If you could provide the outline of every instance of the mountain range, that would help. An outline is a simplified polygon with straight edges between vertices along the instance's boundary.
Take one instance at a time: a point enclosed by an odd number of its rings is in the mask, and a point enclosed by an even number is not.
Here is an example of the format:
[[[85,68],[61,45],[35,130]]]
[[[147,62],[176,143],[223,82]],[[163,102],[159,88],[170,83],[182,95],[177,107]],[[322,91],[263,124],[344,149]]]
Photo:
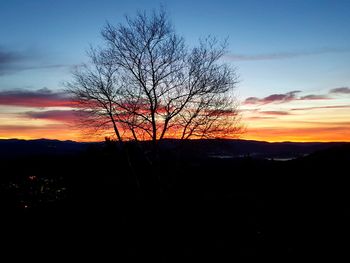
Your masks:
[[[160,146],[162,150],[173,150],[181,147],[182,151],[192,156],[219,158],[230,158],[243,157],[264,158],[286,160],[307,155],[316,151],[322,150],[349,143],[344,142],[276,142],[272,143],[263,141],[241,140],[237,139],[232,140],[222,139],[200,140],[194,140],[182,141],[173,139],[163,140]],[[102,142],[86,142],[64,141],[44,139],[30,140],[8,139],[0,141],[0,158],[7,158],[31,155],[64,155],[77,154],[86,151],[91,148],[102,148],[105,144]]]

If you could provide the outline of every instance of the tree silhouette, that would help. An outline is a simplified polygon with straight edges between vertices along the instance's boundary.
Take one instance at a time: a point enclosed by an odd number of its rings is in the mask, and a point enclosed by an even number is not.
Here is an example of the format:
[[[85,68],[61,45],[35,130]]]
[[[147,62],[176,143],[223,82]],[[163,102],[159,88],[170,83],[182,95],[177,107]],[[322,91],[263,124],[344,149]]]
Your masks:
[[[134,17],[126,17],[126,23],[115,26],[108,23],[101,31],[105,46],[96,48],[91,47],[88,53],[90,63],[77,68],[73,74],[74,80],[67,84],[67,89],[82,112],[84,126],[100,130],[113,130],[118,141],[131,140],[151,140],[155,145],[164,138],[178,138],[182,139],[232,136],[240,132],[237,104],[233,93],[237,80],[235,70],[221,61],[226,51],[227,44],[218,42],[215,38],[211,37],[200,40],[198,47],[190,48],[186,46],[183,38],[177,34],[168,19],[165,11],[161,9],[150,14],[140,12]]]

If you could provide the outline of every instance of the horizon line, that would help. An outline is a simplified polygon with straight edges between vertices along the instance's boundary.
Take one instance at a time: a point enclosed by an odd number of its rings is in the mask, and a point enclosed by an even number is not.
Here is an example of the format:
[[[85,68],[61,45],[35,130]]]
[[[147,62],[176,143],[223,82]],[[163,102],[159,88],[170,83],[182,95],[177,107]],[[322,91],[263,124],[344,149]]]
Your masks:
[[[168,140],[187,141],[197,141],[201,140],[205,141],[223,140],[232,141],[250,141],[255,142],[276,143],[350,143],[350,139],[349,141],[338,141],[324,140],[314,141],[284,140],[279,141],[279,140],[273,141],[275,140],[258,140],[254,139],[234,138],[198,138],[186,139],[168,138],[164,138],[166,139],[162,139],[162,141]],[[80,140],[82,141],[68,139],[64,140],[48,138],[19,138],[13,137],[11,138],[0,138],[0,141],[5,140],[11,140],[32,141],[44,140],[51,141],[69,142],[80,143],[101,143],[105,142],[105,140],[97,141],[88,141]],[[143,140],[140,142],[149,142],[152,140]],[[133,140],[129,140],[127,141],[123,141],[126,142],[136,142]],[[118,142],[120,141],[115,141]]]

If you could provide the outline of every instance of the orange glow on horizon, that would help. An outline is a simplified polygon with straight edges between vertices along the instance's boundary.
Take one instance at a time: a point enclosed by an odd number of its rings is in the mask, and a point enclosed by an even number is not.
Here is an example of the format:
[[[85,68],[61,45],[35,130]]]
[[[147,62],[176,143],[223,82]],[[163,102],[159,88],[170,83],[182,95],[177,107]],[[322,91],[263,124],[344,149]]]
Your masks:
[[[289,141],[296,142],[326,142],[335,141],[350,142],[350,101],[346,99],[333,100],[331,105],[329,100],[315,101],[294,101],[286,103],[267,104],[261,105],[242,105],[241,109],[242,115],[242,123],[246,128],[246,132],[240,135],[234,134],[223,138],[238,138],[242,139],[275,142]],[[25,139],[39,139],[44,138],[62,140],[71,140],[80,142],[97,141],[103,141],[105,136],[114,136],[110,131],[98,134],[90,134],[85,131],[80,130],[75,124],[77,118],[74,113],[75,108],[65,107],[43,108],[20,107],[16,106],[0,105],[0,139],[8,139],[12,138]]]
[[[350,142],[350,127],[318,128],[254,128],[252,127],[247,129],[247,131],[240,136],[238,138],[242,139],[275,142],[289,141],[296,142],[328,142],[332,141],[345,142]],[[13,138],[30,140],[33,139],[42,139],[40,138],[63,140],[69,140],[83,142],[103,141],[106,134],[102,134],[88,135],[85,133],[76,129],[67,128],[66,124],[61,127],[58,126],[53,128],[47,127],[33,129],[29,127],[25,129],[21,128],[20,129],[0,130],[0,139],[13,139]],[[237,138],[235,135],[230,138]]]
[[[339,128],[330,129],[320,128],[311,128],[307,129],[303,128],[287,129],[260,128],[256,129],[250,129],[247,133],[242,136],[242,139],[262,141],[275,142],[283,142],[287,141],[294,142],[350,142],[350,131],[348,128],[344,128]]]

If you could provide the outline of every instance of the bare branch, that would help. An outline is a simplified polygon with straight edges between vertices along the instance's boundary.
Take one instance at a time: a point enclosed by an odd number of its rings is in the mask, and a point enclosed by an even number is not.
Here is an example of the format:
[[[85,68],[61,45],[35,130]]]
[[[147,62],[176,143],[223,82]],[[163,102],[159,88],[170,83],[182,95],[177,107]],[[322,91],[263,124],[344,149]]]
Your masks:
[[[84,118],[89,120],[88,125],[97,128],[105,128],[108,124],[119,140],[136,140],[149,139],[156,143],[164,138],[175,137],[183,139],[194,137],[204,138],[214,136],[233,136],[240,131],[237,104],[233,95],[233,90],[237,83],[237,77],[234,70],[228,64],[222,63],[221,59],[226,52],[227,42],[220,43],[213,37],[201,39],[198,46],[190,49],[185,46],[184,39],[176,34],[164,10],[155,11],[150,15],[141,11],[134,17],[126,17],[126,23],[115,26],[108,23],[101,32],[105,45],[101,48],[90,48],[88,55],[91,63],[82,67],[73,73],[74,81],[68,84],[67,88],[80,109],[84,112]]]

